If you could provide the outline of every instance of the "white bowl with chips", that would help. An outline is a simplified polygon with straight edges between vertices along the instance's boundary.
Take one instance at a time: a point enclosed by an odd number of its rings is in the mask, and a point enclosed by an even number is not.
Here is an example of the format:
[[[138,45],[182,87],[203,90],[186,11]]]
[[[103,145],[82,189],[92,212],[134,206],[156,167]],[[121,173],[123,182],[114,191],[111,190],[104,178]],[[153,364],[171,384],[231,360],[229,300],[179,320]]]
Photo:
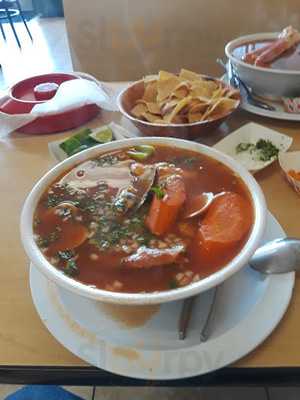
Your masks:
[[[227,103],[230,103],[230,107],[225,108],[226,98],[221,96],[219,98],[215,97],[214,100],[210,99],[206,102],[211,102],[215,108],[212,107],[211,114],[207,112],[207,118],[200,121],[179,123],[160,121],[158,115],[156,120],[150,121],[133,115],[132,110],[138,101],[141,101],[144,95],[146,86],[144,78],[132,84],[121,92],[118,97],[117,102],[120,112],[138,128],[143,135],[148,136],[158,136],[175,137],[185,139],[195,139],[215,129],[231,115],[238,107],[240,103],[240,96],[239,92],[219,79],[210,77],[205,75],[195,74],[201,78],[204,82],[214,82],[219,89],[224,92],[232,93],[233,98],[227,98]],[[218,113],[213,115],[213,111],[217,112],[218,102],[222,101],[223,105]],[[174,76],[174,74],[169,74]]]

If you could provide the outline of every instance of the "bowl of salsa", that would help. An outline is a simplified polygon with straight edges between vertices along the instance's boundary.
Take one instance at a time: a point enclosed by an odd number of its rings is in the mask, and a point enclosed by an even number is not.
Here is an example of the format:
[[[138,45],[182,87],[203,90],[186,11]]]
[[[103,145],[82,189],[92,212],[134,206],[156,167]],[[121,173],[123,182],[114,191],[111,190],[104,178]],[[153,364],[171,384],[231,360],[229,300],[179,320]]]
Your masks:
[[[24,248],[32,263],[51,280],[78,295],[106,302],[124,304],[149,304],[160,303],[188,297],[209,289],[219,284],[243,267],[259,245],[264,229],[266,217],[266,206],[261,189],[249,172],[231,158],[214,149],[200,144],[173,138],[150,138],[129,139],[110,143],[86,150],[65,160],[46,173],[36,184],[25,201],[21,218],[21,234]],[[204,195],[211,200],[204,212],[199,213]]]

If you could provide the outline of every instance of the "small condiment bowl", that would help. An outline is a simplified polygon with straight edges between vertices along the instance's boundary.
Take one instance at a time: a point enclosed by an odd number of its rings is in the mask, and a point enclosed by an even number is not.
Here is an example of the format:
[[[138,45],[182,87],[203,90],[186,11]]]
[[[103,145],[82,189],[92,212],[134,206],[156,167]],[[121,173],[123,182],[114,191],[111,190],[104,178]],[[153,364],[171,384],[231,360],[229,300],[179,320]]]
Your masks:
[[[298,180],[292,177],[289,173],[289,171],[293,170],[297,172],[300,172],[300,151],[296,151],[294,152],[280,153],[279,156],[279,162],[280,166],[284,173],[287,180],[291,185],[296,192],[300,195],[300,180]]]
[[[194,142],[170,138],[148,137],[150,138],[135,138],[116,141],[88,149],[66,159],[58,164],[45,174],[35,185],[28,196],[24,204],[21,217],[21,236],[24,248],[33,265],[37,268],[50,280],[77,295],[109,303],[136,305],[157,304],[186,298],[207,290],[220,284],[245,266],[260,244],[265,229],[266,217],[266,206],[263,193],[257,182],[245,168],[230,157],[210,147]],[[147,144],[173,147],[193,151],[200,155],[208,156],[223,164],[233,171],[235,175],[239,177],[246,186],[253,206],[253,225],[247,241],[239,253],[222,268],[204,279],[176,289],[150,293],[121,293],[108,291],[87,285],[69,277],[55,267],[46,259],[34,240],[33,222],[36,206],[41,196],[52,182],[64,173],[80,163],[104,153],[135,146]]]
[[[131,115],[131,110],[134,106],[137,100],[142,98],[144,91],[144,80],[139,80],[123,90],[119,95],[117,101],[118,107],[121,113],[139,129],[144,136],[151,136],[174,137],[184,139],[196,139],[203,135],[209,133],[218,127],[222,123],[239,107],[240,101],[240,96],[238,92],[236,98],[238,101],[234,109],[232,109],[221,114],[216,118],[209,120],[200,121],[192,123],[177,124],[173,123],[165,124],[153,123],[139,119]],[[213,80],[230,90],[237,90],[218,79],[202,75],[202,77]]]

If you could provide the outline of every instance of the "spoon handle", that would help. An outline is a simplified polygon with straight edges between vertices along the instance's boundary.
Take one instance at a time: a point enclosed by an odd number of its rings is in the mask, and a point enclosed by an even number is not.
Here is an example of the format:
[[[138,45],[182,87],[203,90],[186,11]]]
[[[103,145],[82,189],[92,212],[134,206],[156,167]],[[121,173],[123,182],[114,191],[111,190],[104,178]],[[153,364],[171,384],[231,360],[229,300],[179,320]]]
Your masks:
[[[182,307],[182,308],[179,321],[179,328],[178,330],[179,340],[184,340],[186,337],[186,335],[188,327],[191,317],[195,300],[196,296],[194,296],[184,300]]]
[[[210,304],[209,308],[204,325],[201,331],[200,332],[200,338],[201,342],[203,342],[207,341],[211,333],[211,327],[214,313],[215,309],[216,300],[217,296],[217,287],[210,289],[213,291],[212,300]]]

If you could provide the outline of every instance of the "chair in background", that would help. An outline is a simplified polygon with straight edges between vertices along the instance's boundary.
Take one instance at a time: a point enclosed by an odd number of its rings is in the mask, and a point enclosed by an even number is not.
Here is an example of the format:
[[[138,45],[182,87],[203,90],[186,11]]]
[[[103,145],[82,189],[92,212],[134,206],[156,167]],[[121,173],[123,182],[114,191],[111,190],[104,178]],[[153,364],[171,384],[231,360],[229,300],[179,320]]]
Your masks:
[[[0,0],[0,29],[4,40],[6,40],[6,36],[3,27],[1,19],[6,18],[7,18],[11,27],[17,43],[19,47],[20,48],[21,48],[21,44],[14,25],[13,17],[18,16],[20,16],[28,34],[31,40],[33,41],[33,38],[23,14],[21,6],[19,0]]]

